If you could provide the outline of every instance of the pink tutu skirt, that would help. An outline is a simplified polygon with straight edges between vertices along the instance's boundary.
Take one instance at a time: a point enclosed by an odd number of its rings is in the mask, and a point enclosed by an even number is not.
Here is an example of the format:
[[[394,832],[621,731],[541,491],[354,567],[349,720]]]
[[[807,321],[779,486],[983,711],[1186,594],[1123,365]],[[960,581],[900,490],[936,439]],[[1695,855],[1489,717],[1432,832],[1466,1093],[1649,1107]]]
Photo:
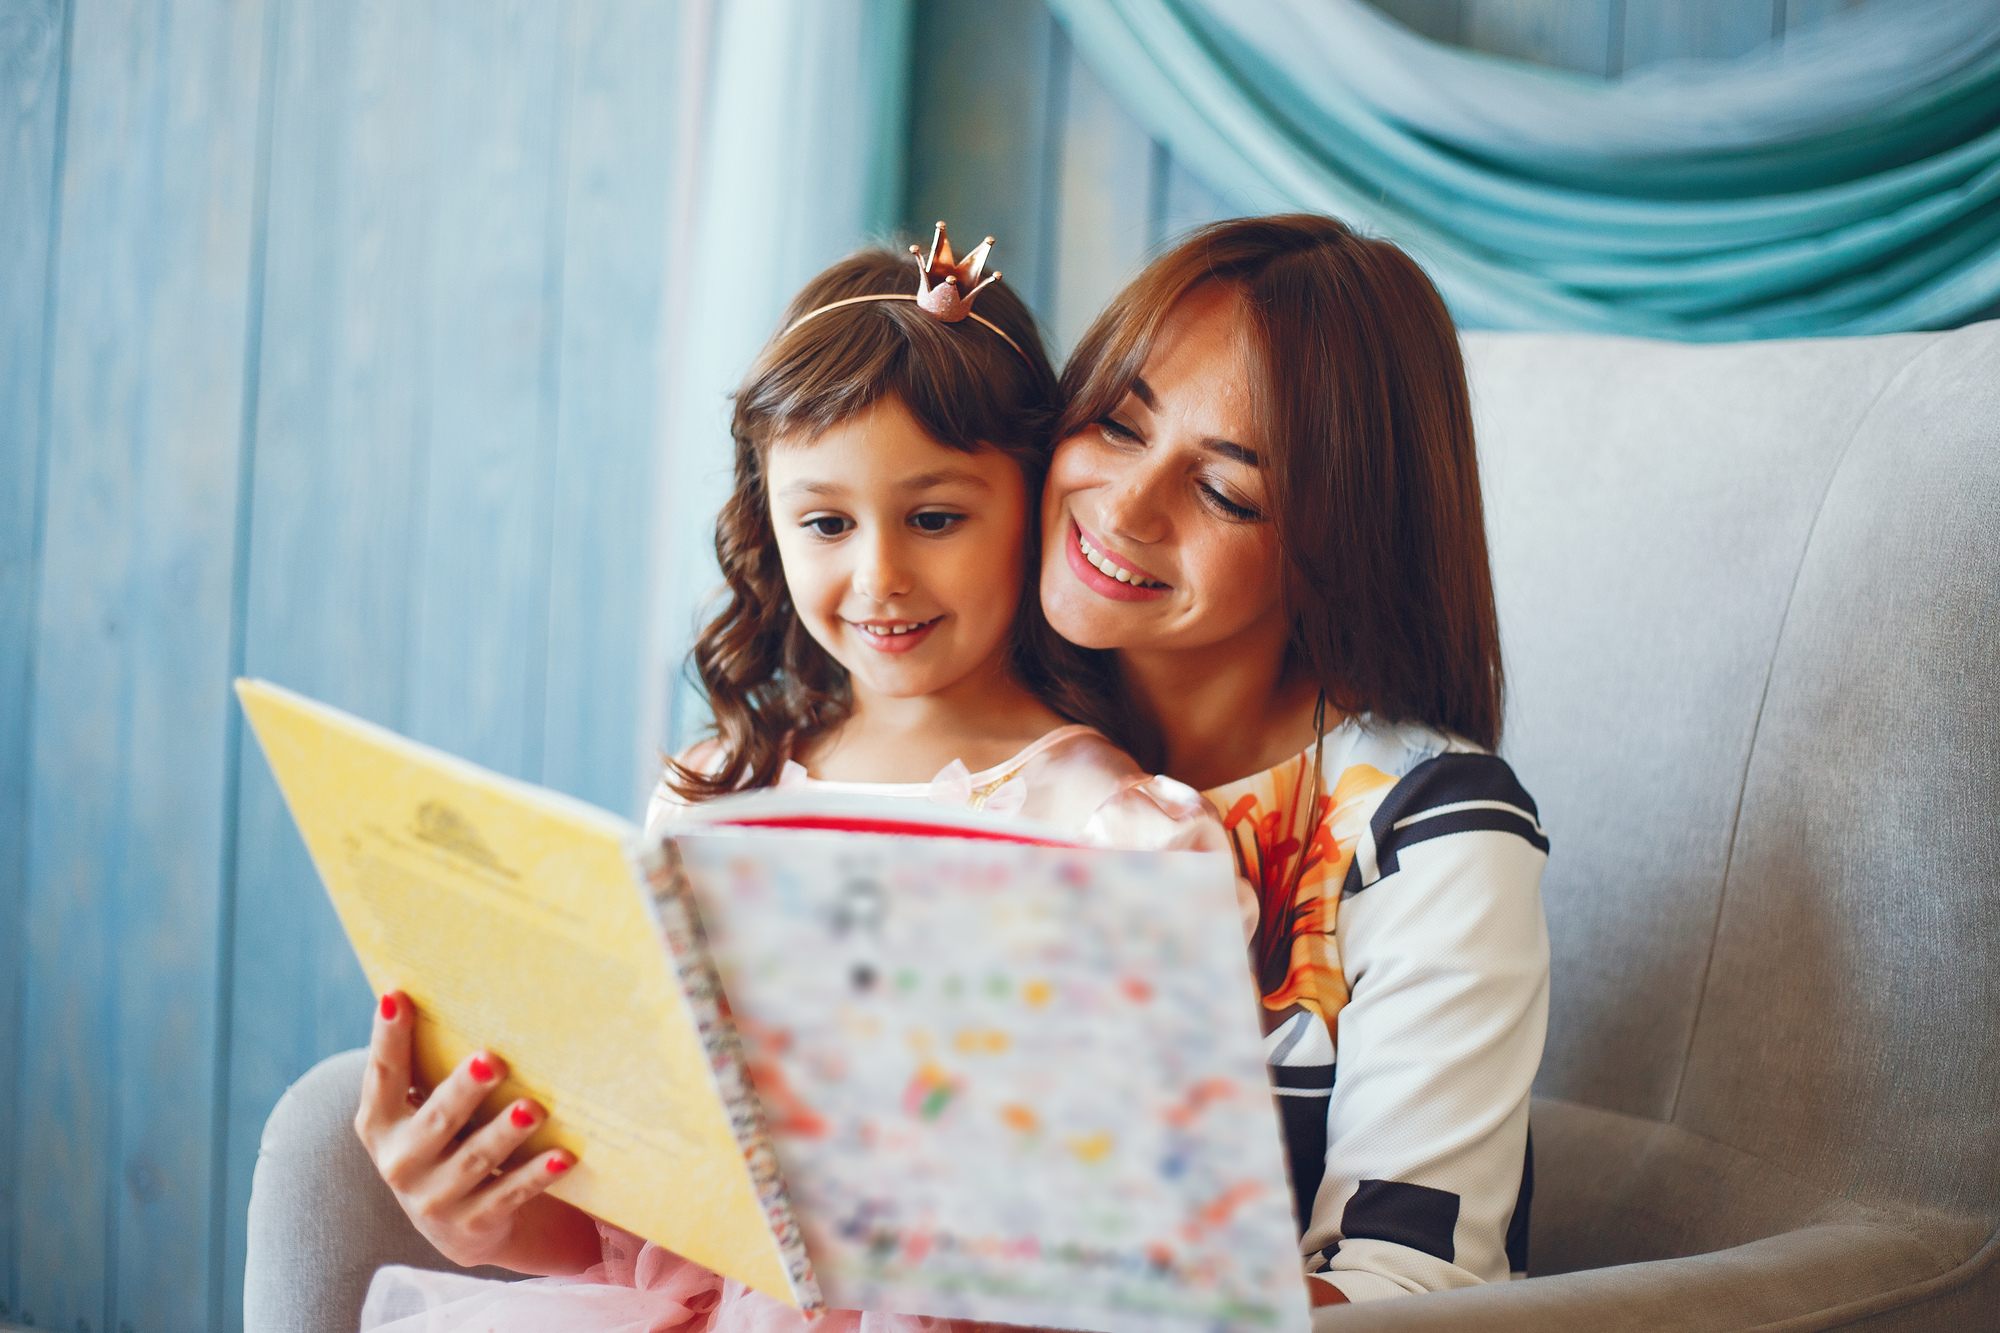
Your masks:
[[[578,1276],[503,1282],[398,1266],[385,1267],[374,1274],[362,1313],[361,1333],[569,1333],[868,1333],[964,1333],[996,1326],[932,1317],[834,1310],[809,1323],[795,1309],[621,1230],[599,1223],[602,1261]]]

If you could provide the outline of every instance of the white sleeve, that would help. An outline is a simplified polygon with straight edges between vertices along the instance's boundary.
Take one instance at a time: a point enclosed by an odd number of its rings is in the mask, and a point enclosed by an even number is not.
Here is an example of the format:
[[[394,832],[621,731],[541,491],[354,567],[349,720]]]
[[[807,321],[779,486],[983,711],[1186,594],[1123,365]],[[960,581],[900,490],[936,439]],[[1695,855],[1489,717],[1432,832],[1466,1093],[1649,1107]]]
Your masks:
[[[644,826],[649,833],[664,821],[677,820],[692,808],[692,804],[669,784],[664,772],[649,801]],[[719,745],[712,737],[692,744],[677,757],[677,762],[687,769],[711,772],[721,765],[722,753]]]
[[[675,791],[671,788],[663,777],[656,787],[649,801],[645,819],[645,827],[649,832],[666,820],[678,818],[688,808],[688,803]]]
[[[1452,801],[1396,810],[1364,840],[1368,874],[1352,875],[1335,926],[1351,997],[1338,1016],[1336,1069],[1327,1112],[1326,1163],[1302,1245],[1310,1268],[1355,1302],[1505,1279],[1524,1257],[1529,1190],[1528,1101],[1546,1035],[1549,949],[1539,887],[1547,845],[1524,793],[1525,811],[1508,801]],[[1501,761],[1479,755],[1514,787]]]

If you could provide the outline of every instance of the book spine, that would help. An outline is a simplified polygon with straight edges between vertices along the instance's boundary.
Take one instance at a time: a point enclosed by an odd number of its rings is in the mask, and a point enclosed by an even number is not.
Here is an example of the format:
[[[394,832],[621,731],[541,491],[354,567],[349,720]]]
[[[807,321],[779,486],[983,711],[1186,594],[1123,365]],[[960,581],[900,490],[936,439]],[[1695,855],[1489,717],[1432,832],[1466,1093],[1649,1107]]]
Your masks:
[[[663,839],[638,853],[663,937],[677,972],[717,1087],[772,1236],[779,1249],[799,1308],[810,1320],[823,1310],[825,1305],[781,1173],[758,1097],[751,1083],[740,1038],[728,1014],[727,1003],[678,849],[670,839]]]

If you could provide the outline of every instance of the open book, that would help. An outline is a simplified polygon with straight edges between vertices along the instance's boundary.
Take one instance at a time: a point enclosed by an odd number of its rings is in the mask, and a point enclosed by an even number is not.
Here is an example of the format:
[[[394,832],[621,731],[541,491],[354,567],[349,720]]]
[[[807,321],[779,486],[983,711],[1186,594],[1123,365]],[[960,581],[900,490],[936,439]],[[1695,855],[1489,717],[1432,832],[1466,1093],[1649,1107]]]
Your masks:
[[[1100,1330],[1303,1329],[1310,1325],[1278,1128],[1265,1074],[1229,865],[1222,854],[1116,852],[1075,847],[1053,829],[920,803],[765,792],[718,800],[654,835],[572,798],[507,779],[261,681],[237,689],[371,985],[405,990],[419,1006],[417,1077],[434,1084],[471,1050],[490,1046],[510,1067],[486,1109],[531,1095],[551,1112],[523,1154],[560,1144],[579,1161],[551,1190],[580,1208],[809,1313],[830,1306]]]

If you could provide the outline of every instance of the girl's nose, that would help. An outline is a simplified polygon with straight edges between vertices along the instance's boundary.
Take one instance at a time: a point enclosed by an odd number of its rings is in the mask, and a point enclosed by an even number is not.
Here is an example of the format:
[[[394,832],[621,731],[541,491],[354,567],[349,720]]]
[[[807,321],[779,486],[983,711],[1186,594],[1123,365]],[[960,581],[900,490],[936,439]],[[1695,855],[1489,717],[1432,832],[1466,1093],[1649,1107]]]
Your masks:
[[[855,590],[868,600],[878,603],[886,603],[912,592],[915,580],[902,559],[898,543],[882,536],[864,537],[860,543],[852,580]]]

